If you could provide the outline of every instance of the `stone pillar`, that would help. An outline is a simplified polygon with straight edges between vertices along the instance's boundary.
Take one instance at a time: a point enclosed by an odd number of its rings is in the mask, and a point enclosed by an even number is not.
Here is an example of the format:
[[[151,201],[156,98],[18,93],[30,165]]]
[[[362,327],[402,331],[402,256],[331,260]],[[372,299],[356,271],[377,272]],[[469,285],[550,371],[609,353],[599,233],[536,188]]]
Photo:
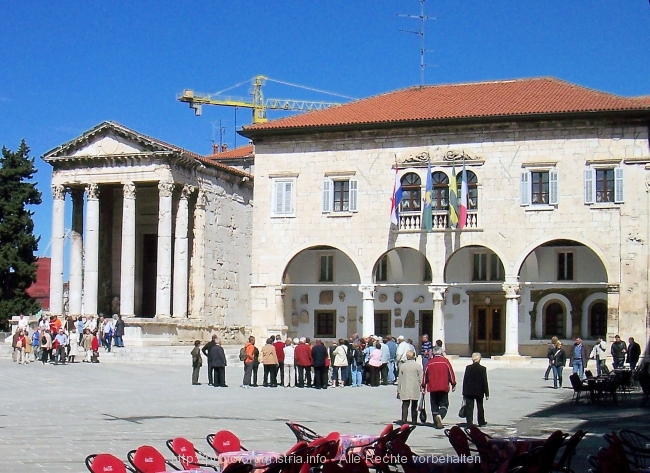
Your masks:
[[[63,314],[63,280],[64,258],[65,226],[65,195],[66,191],[64,185],[52,185],[53,202],[52,221],[51,255],[50,292],[50,314],[60,316]]]
[[[190,197],[194,190],[194,186],[185,185],[182,190],[177,210],[175,226],[174,262],[173,283],[173,317],[179,317],[186,318],[188,311],[188,226],[189,211],[188,202]]]
[[[358,289],[362,293],[363,303],[362,309],[363,315],[362,336],[366,337],[374,334],[375,330],[374,317],[374,294],[375,286],[370,284],[370,285],[359,284]]]
[[[84,285],[84,313],[87,315],[97,315],[98,276],[99,252],[99,223],[100,219],[99,210],[99,189],[97,183],[91,183],[86,187],[87,195],[87,204],[86,219],[87,227],[85,244]]]
[[[194,236],[190,269],[190,282],[189,286],[190,300],[190,312],[189,317],[196,319],[202,318],[205,301],[205,273],[204,262],[205,240],[206,214],[207,196],[204,190],[200,188],[198,193],[194,211],[194,219],[193,232]]]
[[[158,232],[157,261],[156,309],[156,317],[170,317],[171,290],[172,274],[172,195],[174,186],[173,182],[165,181],[160,181],[158,185],[159,191]]]
[[[70,253],[69,297],[69,302],[68,313],[76,319],[82,314],[83,273],[83,263],[84,259],[83,250],[83,231],[84,209],[84,193],[83,189],[71,189],[72,203],[72,217]]]
[[[285,323],[285,286],[275,286],[275,324],[278,329],[281,327],[289,324]]]
[[[134,317],[135,297],[135,269],[136,247],[136,203],[135,199],[136,195],[136,188],[134,182],[128,182],[123,185],[123,200],[121,246],[120,287],[120,314],[124,317]]]
[[[444,312],[443,308],[447,286],[445,285],[433,285],[428,286],[428,290],[432,295],[433,300],[432,325],[429,339],[433,344],[437,340],[441,340],[446,344],[445,335],[445,329]]]
[[[519,295],[520,285],[516,282],[514,283],[503,283],[502,288],[506,295],[506,318],[505,341],[505,356],[519,356],[518,347],[519,330],[518,329],[518,315]]]
[[[614,340],[614,336],[619,333],[619,312],[620,290],[620,284],[607,284],[607,308],[608,312],[607,317],[607,341],[611,344]]]

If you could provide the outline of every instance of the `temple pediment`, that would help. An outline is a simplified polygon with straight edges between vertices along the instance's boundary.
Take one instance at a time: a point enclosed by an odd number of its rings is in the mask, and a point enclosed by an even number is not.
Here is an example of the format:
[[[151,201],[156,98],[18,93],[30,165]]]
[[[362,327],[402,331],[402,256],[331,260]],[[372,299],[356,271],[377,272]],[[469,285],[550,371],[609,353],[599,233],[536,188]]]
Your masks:
[[[185,152],[180,148],[142,134],[114,122],[104,122],[99,125],[68,142],[44,154],[43,159],[48,162],[65,161],[81,159],[89,159],[112,158],[140,156],[151,154],[172,154],[181,155]]]

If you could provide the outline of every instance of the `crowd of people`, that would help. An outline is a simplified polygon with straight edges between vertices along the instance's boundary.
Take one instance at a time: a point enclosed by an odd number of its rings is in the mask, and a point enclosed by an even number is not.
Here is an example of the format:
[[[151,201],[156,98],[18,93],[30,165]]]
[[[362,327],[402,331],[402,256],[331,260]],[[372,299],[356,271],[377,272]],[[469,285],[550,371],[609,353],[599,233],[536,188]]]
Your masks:
[[[584,346],[580,337],[576,338],[572,348],[568,351],[562,348],[562,342],[554,335],[549,344],[547,356],[549,363],[544,376],[545,381],[549,379],[549,375],[552,370],[554,381],[554,388],[561,388],[563,380],[562,373],[568,359],[569,367],[572,367],[572,372],[578,374],[582,381],[586,378],[585,372],[589,360],[595,360],[597,376],[608,373],[610,369],[606,366],[607,352],[607,344],[601,337],[597,337],[597,342],[590,350]],[[630,370],[635,371],[641,355],[641,347],[631,336],[628,340],[628,344],[621,340],[620,336],[616,334],[615,339],[610,348],[613,369],[623,369],[627,362]]]
[[[239,357],[244,363],[242,388],[258,387],[259,365],[263,367],[262,387],[307,388],[319,389],[368,386],[372,387],[396,385],[398,397],[402,402],[402,421],[406,422],[410,411],[412,424],[417,424],[417,413],[422,406],[424,396],[428,391],[431,411],[436,428],[444,428],[443,422],[449,407],[449,392],[456,390],[456,378],[452,367],[445,355],[442,340],[437,340],[434,345],[425,334],[422,338],[419,351],[421,363],[417,362],[417,353],[412,340],[389,335],[385,337],[371,336],[362,339],[356,333],[347,340],[341,339],[327,347],[320,338],[315,338],[313,345],[308,337],[283,339],[280,335],[268,338],[260,351],[255,345],[256,339],[252,335],[240,351]],[[486,369],[480,365],[481,355],[475,352],[472,356],[472,364],[466,369],[463,382],[464,415],[469,425],[473,422],[475,403],[479,426],[486,425],[483,402],[489,395]],[[193,370],[192,385],[199,385],[200,370],[203,364],[202,354],[207,358],[208,370],[208,384],[215,387],[227,387],[225,377],[226,357],[219,338],[215,335],[202,349],[201,342],[197,340],[191,353]]]
[[[121,316],[115,315],[111,318],[105,318],[101,315],[96,319],[92,315],[75,319],[71,316],[62,319],[55,315],[49,317],[41,316],[35,329],[31,328],[27,317],[21,314],[12,340],[13,356],[13,361],[20,364],[27,364],[31,362],[40,361],[44,364],[49,363],[56,364],[75,363],[79,357],[82,362],[99,363],[99,352],[100,346],[110,353],[112,347],[123,347],[124,323]]]

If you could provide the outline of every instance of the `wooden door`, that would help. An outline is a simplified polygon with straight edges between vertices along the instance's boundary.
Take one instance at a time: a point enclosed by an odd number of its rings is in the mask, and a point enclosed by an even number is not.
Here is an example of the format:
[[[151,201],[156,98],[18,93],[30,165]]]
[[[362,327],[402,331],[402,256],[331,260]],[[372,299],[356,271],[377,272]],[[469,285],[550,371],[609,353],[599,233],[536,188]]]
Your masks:
[[[504,340],[505,340],[504,321],[504,310],[502,306],[476,306],[474,310],[473,324],[474,330],[474,342],[473,351],[481,353],[485,357],[496,355],[503,355],[505,347]]]

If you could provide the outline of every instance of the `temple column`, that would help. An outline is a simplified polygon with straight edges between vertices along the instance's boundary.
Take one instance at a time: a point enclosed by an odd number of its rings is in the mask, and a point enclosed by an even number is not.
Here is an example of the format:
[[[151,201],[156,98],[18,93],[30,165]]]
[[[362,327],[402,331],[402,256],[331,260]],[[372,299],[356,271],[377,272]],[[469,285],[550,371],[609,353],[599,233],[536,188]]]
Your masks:
[[[276,327],[280,327],[290,324],[285,323],[285,286],[275,286],[275,323]]]
[[[85,245],[84,272],[84,313],[87,315],[97,315],[98,278],[99,252],[99,223],[100,219],[99,210],[99,189],[97,183],[91,183],[86,187],[87,195],[86,223],[87,227]]]
[[[72,203],[72,224],[71,229],[69,290],[69,303],[68,312],[76,320],[82,313],[83,276],[84,278],[83,266],[84,262],[83,247],[84,196],[84,189],[71,189]]]
[[[63,280],[64,258],[65,226],[65,195],[66,191],[64,185],[52,185],[53,202],[52,221],[51,254],[50,293],[50,314],[60,316],[63,314]]]
[[[158,185],[159,193],[158,226],[157,255],[157,273],[156,296],[156,317],[170,317],[171,290],[172,274],[172,195],[174,186],[173,182],[165,181],[160,181]]]
[[[133,182],[128,182],[123,185],[123,201],[121,245],[120,288],[120,314],[124,317],[134,317],[135,295],[135,275],[136,241],[136,203],[135,199],[136,195],[136,188]]]
[[[173,316],[185,318],[188,312],[188,229],[189,208],[188,204],[189,198],[194,191],[194,187],[189,185],[185,185],[182,190],[177,210],[175,226],[174,261],[173,284]]]
[[[506,316],[505,339],[505,356],[519,356],[518,345],[519,331],[518,324],[519,312],[518,314],[519,304],[519,294],[520,287],[519,283],[515,282],[513,283],[503,283],[502,288],[506,295]]]
[[[432,295],[433,302],[432,323],[429,340],[433,343],[437,340],[442,340],[445,344],[445,329],[444,312],[443,308],[447,286],[445,285],[434,285],[428,286],[428,290]]]
[[[199,188],[194,211],[193,242],[189,290],[190,294],[190,312],[189,317],[197,319],[202,318],[204,309],[205,297],[205,273],[204,262],[205,240],[206,214],[207,196],[204,190]]]
[[[607,342],[612,343],[616,334],[618,334],[620,329],[619,324],[619,314],[620,292],[620,284],[607,284]],[[581,335],[585,336],[588,334],[583,334]]]
[[[363,313],[362,334],[363,338],[374,334],[375,329],[374,310],[374,295],[375,285],[369,285],[359,284],[358,289],[362,294],[363,302],[362,311]]]

